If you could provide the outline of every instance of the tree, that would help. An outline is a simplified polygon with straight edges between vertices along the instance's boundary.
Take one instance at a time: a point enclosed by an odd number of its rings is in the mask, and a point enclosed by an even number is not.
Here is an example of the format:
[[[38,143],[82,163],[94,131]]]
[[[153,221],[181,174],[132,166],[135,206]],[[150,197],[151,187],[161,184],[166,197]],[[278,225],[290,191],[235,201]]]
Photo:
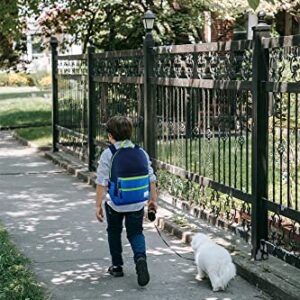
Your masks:
[[[26,19],[29,15],[37,12],[38,4],[38,0],[0,0],[0,64],[0,68],[5,69],[15,66],[19,62],[20,56],[22,53],[26,52],[26,38],[25,34],[26,24]]]
[[[215,0],[208,0],[209,10],[213,12],[222,19],[228,19],[226,20],[235,19],[242,14],[248,13],[256,13],[261,10],[264,10],[269,16],[274,17],[276,13],[280,11],[284,11],[288,12],[293,15],[299,15],[300,7],[300,2],[297,0],[247,0],[249,1],[241,0],[229,0],[225,1]]]
[[[128,49],[137,48],[141,46],[144,33],[141,23],[141,18],[149,7],[156,15],[154,35],[157,44],[181,44],[185,43],[198,42],[202,40],[203,12],[207,10],[212,12],[216,18],[223,20],[234,20],[241,17],[247,12],[253,12],[262,9],[266,10],[270,15],[274,15],[278,10],[284,9],[288,10],[296,9],[298,1],[290,0],[240,0],[145,0],[112,0],[108,1],[90,0],[72,0],[63,2],[55,0],[49,0],[46,7],[44,5],[44,13],[39,19],[39,23],[46,35],[49,36],[56,33],[68,33],[74,38],[63,41],[63,46],[78,42],[82,43],[84,54],[86,51],[88,42],[91,37],[95,45],[100,49],[105,51],[109,50]]]
[[[87,0],[73,0],[59,4],[54,0],[45,10],[44,14],[39,19],[39,23],[45,35],[49,36],[56,33],[70,33],[74,38],[70,41],[64,40],[64,45],[71,43],[82,42],[83,46],[83,52],[86,52],[87,44],[90,38],[93,38],[94,44],[103,50],[111,50],[137,48],[141,46],[144,30],[142,25],[141,18],[149,7],[156,15],[154,35],[157,43],[187,43],[193,41],[199,41],[201,37],[200,27],[201,23],[200,15],[204,8],[204,4],[198,5],[204,1],[197,1],[197,5],[193,7],[193,1],[174,1],[170,0],[166,1],[157,0],[151,1],[139,0],[131,1],[113,0],[109,1]],[[199,9],[196,14],[196,7]]]
[[[211,11],[216,18],[223,20],[235,20],[248,12],[263,9],[272,15],[281,10],[288,11],[292,14],[299,15],[299,1],[291,0],[237,0],[70,0],[66,1],[58,0],[0,0],[0,68],[8,68],[16,64],[19,60],[20,54],[26,52],[26,39],[25,35],[26,21],[29,16],[35,16],[39,29],[45,37],[49,37],[55,34],[62,34],[63,40],[60,45],[63,49],[74,43],[81,44],[83,53],[86,53],[88,43],[91,38],[97,48],[104,51],[113,50],[141,48],[144,34],[141,18],[149,7],[156,14],[156,18],[153,33],[157,45],[164,44],[173,44],[196,43],[202,40],[203,11]]]
[[[267,11],[270,15],[274,15],[276,12],[281,11],[286,11],[295,16],[299,16],[300,10],[300,4],[299,0],[247,0],[249,5],[254,11],[257,9],[262,9]]]

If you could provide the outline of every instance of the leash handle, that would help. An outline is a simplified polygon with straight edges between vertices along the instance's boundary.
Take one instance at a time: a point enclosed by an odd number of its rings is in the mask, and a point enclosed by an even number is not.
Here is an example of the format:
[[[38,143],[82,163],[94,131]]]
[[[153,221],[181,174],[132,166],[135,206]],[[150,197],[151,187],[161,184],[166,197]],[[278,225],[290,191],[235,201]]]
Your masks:
[[[154,225],[159,235],[162,240],[166,245],[169,248],[179,257],[186,260],[193,261],[194,263],[194,259],[192,258],[190,258],[183,256],[175,250],[171,248],[171,247],[168,243],[163,237],[160,231],[154,222]]]

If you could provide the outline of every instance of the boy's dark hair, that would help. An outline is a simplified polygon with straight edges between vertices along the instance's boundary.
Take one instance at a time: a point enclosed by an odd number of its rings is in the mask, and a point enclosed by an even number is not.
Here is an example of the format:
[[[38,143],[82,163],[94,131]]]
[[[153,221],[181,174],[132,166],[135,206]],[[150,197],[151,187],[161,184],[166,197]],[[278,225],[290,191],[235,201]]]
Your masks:
[[[122,116],[114,116],[107,121],[106,128],[107,132],[111,134],[113,138],[117,141],[123,141],[121,140],[131,139],[131,138],[133,127],[131,120],[126,117]]]

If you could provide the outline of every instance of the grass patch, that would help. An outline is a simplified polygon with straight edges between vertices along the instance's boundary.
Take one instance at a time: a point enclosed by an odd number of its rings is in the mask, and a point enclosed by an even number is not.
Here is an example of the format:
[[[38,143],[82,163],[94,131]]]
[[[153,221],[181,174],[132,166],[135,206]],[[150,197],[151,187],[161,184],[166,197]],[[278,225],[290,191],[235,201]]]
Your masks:
[[[171,220],[176,224],[181,227],[185,227],[189,225],[188,221],[184,215],[182,214],[177,214],[173,216]]]
[[[8,126],[28,124],[45,123],[51,123],[51,100],[43,98],[20,98],[18,99],[13,99],[1,100],[0,111],[0,126]]]
[[[45,294],[43,290],[37,281],[33,273],[29,268],[30,261],[19,252],[15,246],[10,240],[10,238],[6,230],[0,225],[0,299],[8,299],[12,300],[31,299],[37,300],[42,299],[46,299]]]
[[[50,126],[46,126],[48,127],[44,127],[24,128],[15,130],[18,136],[22,137],[28,141],[32,142],[38,146],[50,146],[52,143],[52,127]]]

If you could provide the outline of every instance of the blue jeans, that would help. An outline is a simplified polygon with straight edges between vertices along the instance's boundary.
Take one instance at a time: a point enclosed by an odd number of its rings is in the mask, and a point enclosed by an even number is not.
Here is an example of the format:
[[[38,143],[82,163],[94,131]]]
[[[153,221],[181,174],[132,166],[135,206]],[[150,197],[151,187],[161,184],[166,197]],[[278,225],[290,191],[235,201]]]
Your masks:
[[[141,257],[146,257],[146,253],[145,238],[143,232],[143,224],[144,208],[139,211],[121,213],[114,210],[105,202],[105,209],[106,213],[107,225],[108,240],[110,252],[112,259],[112,264],[115,266],[123,266],[122,251],[122,246],[121,237],[123,226],[123,220],[125,217],[125,225],[128,239],[131,245],[134,255],[134,260],[136,264],[137,259]]]

